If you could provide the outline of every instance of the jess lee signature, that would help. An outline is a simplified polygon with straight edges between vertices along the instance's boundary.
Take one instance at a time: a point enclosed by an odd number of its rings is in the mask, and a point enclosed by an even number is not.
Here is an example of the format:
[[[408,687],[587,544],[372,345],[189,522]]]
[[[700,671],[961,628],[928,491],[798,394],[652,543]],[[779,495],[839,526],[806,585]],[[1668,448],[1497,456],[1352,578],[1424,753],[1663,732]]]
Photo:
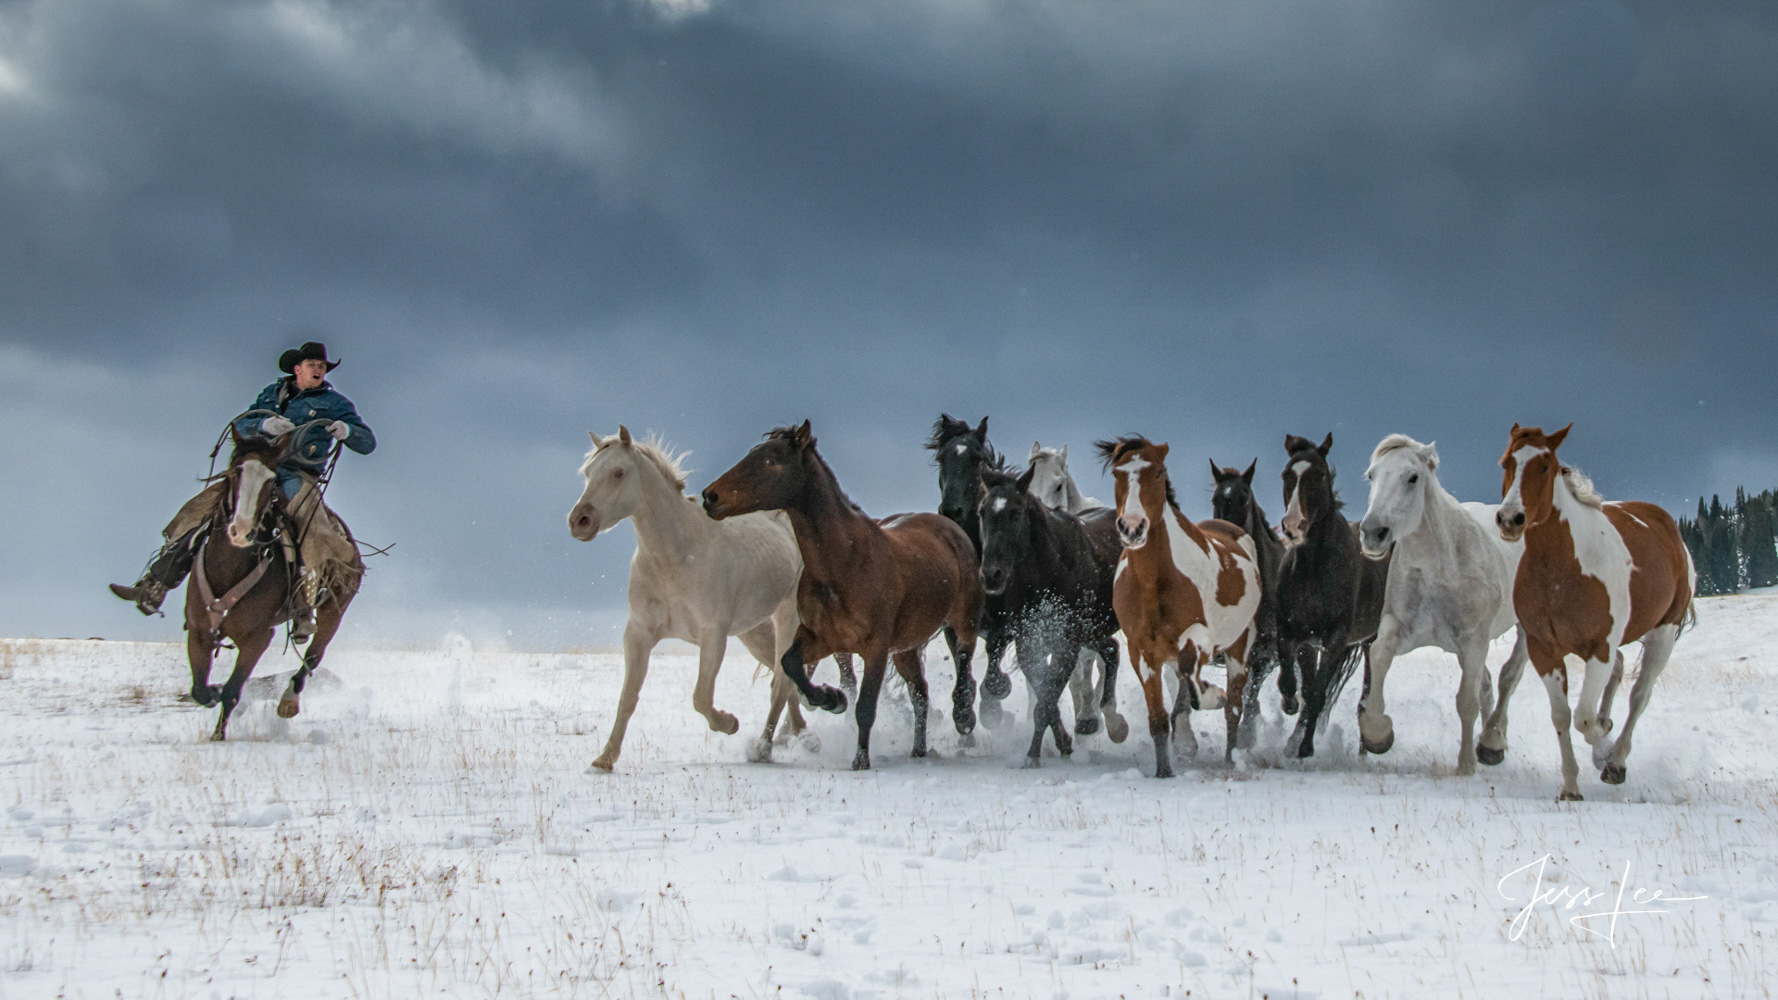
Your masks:
[[[1506,874],[1497,882],[1497,892],[1509,902],[1520,902],[1519,897],[1507,894],[1506,883],[1516,876],[1529,874],[1530,894],[1512,922],[1508,939],[1518,941],[1528,925],[1533,910],[1541,904],[1548,904],[1551,909],[1589,908],[1589,912],[1578,913],[1568,918],[1570,924],[1590,934],[1605,938],[1615,950],[1617,926],[1621,917],[1672,912],[1656,905],[1703,900],[1708,896],[1667,896],[1664,890],[1652,890],[1640,887],[1630,890],[1631,863],[1626,859],[1621,878],[1617,880],[1615,893],[1585,887],[1545,885],[1544,878],[1545,868],[1551,861],[1551,855],[1545,855]],[[1607,921],[1604,931],[1594,925],[1594,921]],[[1591,910],[1603,901],[1608,903],[1603,909]],[[1627,891],[1630,895],[1629,902],[1633,908],[1625,909]]]

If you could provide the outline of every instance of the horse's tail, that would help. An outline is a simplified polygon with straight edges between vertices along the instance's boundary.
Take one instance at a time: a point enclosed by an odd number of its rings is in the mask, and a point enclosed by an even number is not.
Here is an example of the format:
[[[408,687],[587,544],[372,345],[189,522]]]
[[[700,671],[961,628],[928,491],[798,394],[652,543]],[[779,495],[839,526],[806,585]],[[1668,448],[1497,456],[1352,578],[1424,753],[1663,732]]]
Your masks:
[[[1328,678],[1321,716],[1322,725],[1331,715],[1331,709],[1338,700],[1346,685],[1368,653],[1369,640],[1352,644],[1345,658],[1334,667],[1335,672]]]

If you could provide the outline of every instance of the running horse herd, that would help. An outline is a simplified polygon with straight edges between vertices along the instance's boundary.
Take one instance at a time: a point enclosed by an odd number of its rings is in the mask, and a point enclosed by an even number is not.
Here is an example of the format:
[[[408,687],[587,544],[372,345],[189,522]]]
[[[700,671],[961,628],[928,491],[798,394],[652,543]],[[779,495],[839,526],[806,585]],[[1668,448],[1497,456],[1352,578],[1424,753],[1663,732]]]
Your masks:
[[[715,732],[736,733],[737,718],[713,705],[715,681],[731,636],[772,670],[771,707],[749,759],[770,760],[780,721],[807,742],[803,705],[838,713],[853,704],[859,737],[853,768],[870,768],[870,738],[888,665],[903,677],[912,707],[914,757],[927,754],[928,696],[921,651],[942,632],[955,667],[950,719],[967,748],[978,720],[998,724],[1013,684],[1000,662],[1009,646],[1028,685],[1032,731],[1026,764],[1037,767],[1047,732],[1059,753],[1070,754],[1075,736],[1101,731],[1121,744],[1130,730],[1115,704],[1121,633],[1145,700],[1159,778],[1198,749],[1189,713],[1222,709],[1228,758],[1255,745],[1259,686],[1275,671],[1283,711],[1299,716],[1289,747],[1308,758],[1346,681],[1365,664],[1358,722],[1363,751],[1385,754],[1395,741],[1384,684],[1396,656],[1429,645],[1457,655],[1458,774],[1505,759],[1508,701],[1528,659],[1544,682],[1561,751],[1564,801],[1581,799],[1570,725],[1586,738],[1603,782],[1623,783],[1634,729],[1681,630],[1693,617],[1694,566],[1671,515],[1652,503],[1607,503],[1556,455],[1568,432],[1514,426],[1504,454],[1501,504],[1460,503],[1439,484],[1436,448],[1396,433],[1376,445],[1366,474],[1371,494],[1362,522],[1346,520],[1327,458],[1334,441],[1286,436],[1282,520],[1274,530],[1252,489],[1257,460],[1244,471],[1212,465],[1214,519],[1192,522],[1178,509],[1167,444],[1132,435],[1096,444],[1116,487],[1112,506],[1082,496],[1067,471],[1067,450],[1033,446],[1026,469],[1010,468],[988,441],[986,417],[974,426],[944,415],[927,443],[939,464],[940,511],[873,518],[848,498],[819,452],[809,423],[777,429],[695,498],[675,457],[661,442],[597,434],[581,468],[586,488],[567,516],[572,536],[585,542],[629,518],[635,527],[621,698],[597,768],[614,767],[655,646],[672,637],[700,649],[693,704]],[[280,615],[284,574],[259,562],[280,557],[262,538],[281,444],[236,436],[225,513],[215,521],[188,599],[195,695],[202,704],[221,703],[217,740]],[[350,600],[344,593],[322,606],[316,635],[278,710],[295,716],[303,679],[316,668]],[[1614,739],[1611,707],[1625,671],[1621,647],[1640,640],[1643,653],[1624,722]],[[202,680],[220,638],[240,648],[232,676],[220,690]],[[1492,685],[1484,662],[1491,642],[1516,629],[1516,644]],[[844,690],[812,682],[812,667],[833,656]],[[1568,655],[1585,663],[1576,708],[1570,712]],[[1072,691],[1074,735],[1065,727],[1059,704],[1064,687]],[[987,652],[979,692],[971,669],[978,638]],[[1226,686],[1207,681],[1204,668],[1221,660]]]
[[[1396,656],[1429,645],[1458,656],[1459,775],[1503,760],[1507,747],[1506,705],[1528,659],[1545,684],[1563,761],[1562,800],[1580,800],[1570,724],[1586,738],[1603,782],[1623,783],[1634,730],[1682,627],[1691,619],[1695,573],[1673,518],[1652,503],[1604,503],[1585,478],[1556,455],[1568,432],[1514,426],[1504,456],[1501,504],[1460,503],[1439,484],[1437,450],[1398,433],[1377,444],[1366,473],[1371,495],[1362,522],[1345,519],[1328,459],[1333,441],[1286,437],[1282,520],[1274,530],[1253,492],[1254,471],[1212,466],[1214,519],[1194,522],[1179,511],[1166,445],[1135,435],[1096,444],[1116,487],[1111,507],[1082,496],[1067,471],[1067,451],[1034,445],[1026,469],[1010,468],[988,441],[986,417],[976,426],[942,415],[927,443],[939,464],[940,512],[871,517],[848,498],[819,452],[809,423],[777,429],[694,499],[675,456],[659,442],[597,435],[582,467],[586,488],[567,516],[572,536],[586,542],[628,517],[635,526],[622,692],[607,743],[594,766],[613,768],[656,644],[673,637],[701,650],[693,704],[715,732],[735,733],[737,719],[713,706],[714,682],[731,635],[772,671],[772,698],[764,729],[749,745],[750,760],[769,760],[776,740],[804,733],[803,705],[840,714],[852,703],[859,733],[853,768],[870,768],[870,740],[884,677],[892,662],[911,700],[913,756],[927,754],[928,691],[921,651],[942,632],[955,667],[950,719],[966,748],[978,719],[996,724],[1012,685],[1000,662],[1009,645],[1029,688],[1032,731],[1026,764],[1037,767],[1047,732],[1062,755],[1074,745],[1058,706],[1064,687],[1073,693],[1075,732],[1126,740],[1129,726],[1115,708],[1121,632],[1145,700],[1158,777],[1197,750],[1190,712],[1222,709],[1228,757],[1255,744],[1259,686],[1274,671],[1284,711],[1299,716],[1289,747],[1308,758],[1345,681],[1365,664],[1358,728],[1364,751],[1385,754],[1395,741],[1384,684]],[[1625,669],[1620,646],[1640,640],[1643,652],[1625,720],[1613,739],[1612,703]],[[1494,686],[1484,663],[1491,642],[1516,629],[1516,642]],[[1569,709],[1568,655],[1585,662],[1577,708]],[[811,681],[814,665],[835,658],[843,690]],[[978,638],[987,651],[979,692],[971,669]],[[1208,681],[1204,668],[1221,660],[1226,686]]]

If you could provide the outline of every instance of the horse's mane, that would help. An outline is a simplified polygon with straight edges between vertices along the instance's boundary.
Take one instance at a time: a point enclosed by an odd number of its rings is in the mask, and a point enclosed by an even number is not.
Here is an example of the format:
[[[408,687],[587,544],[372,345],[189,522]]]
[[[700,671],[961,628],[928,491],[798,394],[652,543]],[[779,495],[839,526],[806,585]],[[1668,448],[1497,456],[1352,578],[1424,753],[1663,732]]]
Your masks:
[[[1390,452],[1406,448],[1418,449],[1422,444],[1403,433],[1392,433],[1383,439],[1376,447],[1371,458],[1373,464],[1383,455]]]
[[[1153,443],[1141,435],[1125,435],[1113,440],[1100,440],[1093,443],[1102,460],[1102,466],[1107,472],[1111,469],[1118,458],[1130,451],[1153,447]],[[1174,508],[1178,507],[1175,490],[1170,475],[1166,475],[1164,479],[1167,501]]]
[[[1017,480],[1025,473],[1021,467],[1001,468],[997,466],[982,470],[982,478],[984,487],[989,491],[999,487],[1016,488]]]
[[[1604,499],[1598,492],[1590,478],[1578,469],[1562,465],[1561,474],[1574,498],[1583,505],[1597,509],[1603,508]]]
[[[822,471],[838,496],[852,511],[865,516],[870,516],[848,496],[840,486],[837,479],[818,452],[813,452]],[[768,431],[763,437],[768,440],[777,439],[792,441],[800,427],[780,426]]]
[[[951,441],[963,436],[972,436],[973,431],[965,422],[957,421],[961,428],[956,430],[947,429],[946,423],[947,417],[942,416],[934,423],[932,432],[925,446],[928,450],[940,451]],[[999,470],[1004,468],[1005,459],[997,451],[989,441],[983,440],[980,445],[984,453],[984,461],[988,468]]]
[[[660,435],[652,432],[644,439],[633,440],[630,446],[632,450],[652,463],[679,492],[684,493],[689,470],[683,469],[683,462],[690,455],[689,451],[675,452]],[[602,449],[602,445],[595,445],[585,456],[580,468],[581,476],[585,476],[594,458]]]

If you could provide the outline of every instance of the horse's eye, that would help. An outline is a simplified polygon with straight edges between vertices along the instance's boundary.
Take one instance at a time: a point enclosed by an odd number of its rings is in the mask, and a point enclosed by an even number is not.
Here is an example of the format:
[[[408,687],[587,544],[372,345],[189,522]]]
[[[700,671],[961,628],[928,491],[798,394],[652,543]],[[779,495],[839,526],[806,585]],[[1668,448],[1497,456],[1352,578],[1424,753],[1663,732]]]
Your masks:
[[[1419,481],[1419,476],[1416,474],[1410,476],[1408,482],[1410,485],[1415,484]]]

